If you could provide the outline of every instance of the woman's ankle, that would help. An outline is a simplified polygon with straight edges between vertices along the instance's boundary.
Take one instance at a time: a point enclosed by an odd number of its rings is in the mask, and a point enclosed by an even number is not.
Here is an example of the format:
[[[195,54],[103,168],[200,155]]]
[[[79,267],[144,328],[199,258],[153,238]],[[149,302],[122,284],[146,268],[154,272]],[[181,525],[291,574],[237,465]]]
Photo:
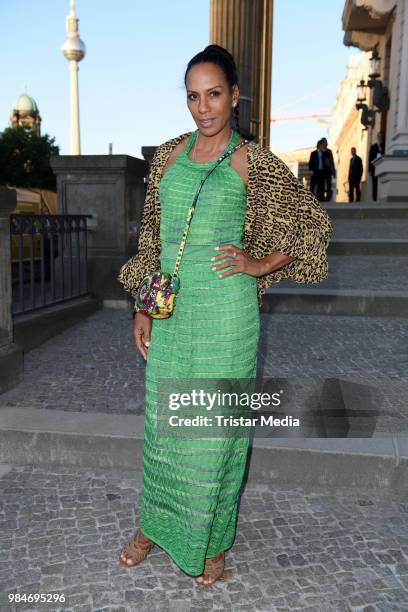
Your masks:
[[[142,530],[139,527],[139,531],[142,542],[143,540],[147,542],[152,542],[152,540],[143,534]]]

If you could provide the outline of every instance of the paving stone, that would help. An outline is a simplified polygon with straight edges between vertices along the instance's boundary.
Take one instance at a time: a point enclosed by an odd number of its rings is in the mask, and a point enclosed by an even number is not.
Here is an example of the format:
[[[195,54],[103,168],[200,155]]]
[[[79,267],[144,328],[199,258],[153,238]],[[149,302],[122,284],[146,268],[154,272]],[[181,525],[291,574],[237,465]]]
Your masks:
[[[26,590],[65,593],[66,599],[64,610],[123,610],[140,612],[158,610],[244,610],[259,611],[298,610],[360,612],[364,609],[385,610],[403,610],[408,597],[408,504],[397,500],[372,497],[370,505],[361,505],[359,494],[307,493],[299,487],[294,489],[249,485],[244,488],[237,528],[236,544],[226,553],[226,567],[229,571],[228,579],[215,585],[211,593],[202,591],[157,545],[138,568],[127,570],[119,566],[116,556],[121,546],[134,533],[140,491],[138,478],[107,471],[67,468],[19,466],[13,468],[0,479],[1,521],[9,526],[2,531],[1,548],[13,562],[0,561],[0,585],[4,594]],[[30,505],[34,497],[45,509],[42,520],[37,517],[23,527],[9,519],[9,513],[30,517]],[[65,495],[67,477],[70,481],[72,509],[68,518],[60,499]],[[87,517],[79,519],[76,514],[83,513],[78,496],[88,495],[92,506]],[[21,483],[25,492],[24,501],[18,490],[3,497],[3,492],[15,478]],[[57,563],[50,552],[58,547],[64,541],[65,557]],[[291,524],[295,537],[282,536],[276,527]],[[118,490],[122,492],[113,509],[107,491]],[[103,499],[94,517],[92,509],[94,499]],[[53,496],[39,486],[44,481],[54,492]],[[128,511],[132,517],[121,527],[121,521]],[[112,531],[108,539],[104,529],[109,523]],[[48,514],[53,506],[56,515],[52,520]],[[323,516],[331,527],[327,529],[321,521]],[[90,527],[94,530],[90,536],[86,531]],[[77,532],[72,534],[72,522]],[[292,520],[296,515],[301,521]]]

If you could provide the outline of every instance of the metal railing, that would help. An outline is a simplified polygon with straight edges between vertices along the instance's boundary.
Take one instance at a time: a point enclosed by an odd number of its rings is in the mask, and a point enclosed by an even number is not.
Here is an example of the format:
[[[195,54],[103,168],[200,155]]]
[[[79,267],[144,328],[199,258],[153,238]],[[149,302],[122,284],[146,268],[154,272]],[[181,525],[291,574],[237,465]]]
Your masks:
[[[12,316],[36,310],[86,295],[88,291],[87,228],[87,219],[93,215],[88,214],[70,214],[64,215],[21,213],[12,213],[10,217],[10,228],[12,275]]]

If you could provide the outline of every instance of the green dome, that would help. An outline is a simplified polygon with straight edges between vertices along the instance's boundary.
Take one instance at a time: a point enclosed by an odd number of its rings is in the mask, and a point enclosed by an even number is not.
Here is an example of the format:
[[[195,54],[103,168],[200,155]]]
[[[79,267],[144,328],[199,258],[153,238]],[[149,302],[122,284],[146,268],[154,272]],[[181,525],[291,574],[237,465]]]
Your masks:
[[[38,112],[38,108],[36,103],[34,99],[27,94],[23,93],[18,97],[13,106],[13,110],[26,111]]]

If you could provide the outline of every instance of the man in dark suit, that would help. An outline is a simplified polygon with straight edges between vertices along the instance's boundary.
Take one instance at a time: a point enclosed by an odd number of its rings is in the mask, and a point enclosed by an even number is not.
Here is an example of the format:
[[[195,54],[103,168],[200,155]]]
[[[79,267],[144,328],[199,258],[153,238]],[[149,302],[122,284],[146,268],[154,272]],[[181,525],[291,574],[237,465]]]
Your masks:
[[[325,175],[325,166],[324,153],[321,144],[321,140],[319,140],[314,151],[311,152],[309,160],[310,182],[310,190],[316,196],[319,201],[323,201],[324,197]]]
[[[379,157],[385,154],[384,136],[384,132],[380,131],[377,135],[377,143],[371,145],[369,152],[369,172],[371,176],[372,180],[372,196],[374,201],[378,200],[377,199],[377,195],[378,179],[374,173],[374,166],[372,162]]]
[[[327,140],[324,136],[321,140],[321,144],[324,154],[325,163],[325,167],[324,188],[325,194],[324,201],[331,201],[332,195],[332,177],[336,177],[336,173],[332,151],[328,148],[328,144]]]
[[[360,184],[361,179],[363,172],[363,166],[362,159],[356,153],[356,148],[352,146],[351,151],[351,156],[348,176],[349,188],[349,202],[354,202],[354,190],[356,193],[356,201],[359,202],[361,197]]]

